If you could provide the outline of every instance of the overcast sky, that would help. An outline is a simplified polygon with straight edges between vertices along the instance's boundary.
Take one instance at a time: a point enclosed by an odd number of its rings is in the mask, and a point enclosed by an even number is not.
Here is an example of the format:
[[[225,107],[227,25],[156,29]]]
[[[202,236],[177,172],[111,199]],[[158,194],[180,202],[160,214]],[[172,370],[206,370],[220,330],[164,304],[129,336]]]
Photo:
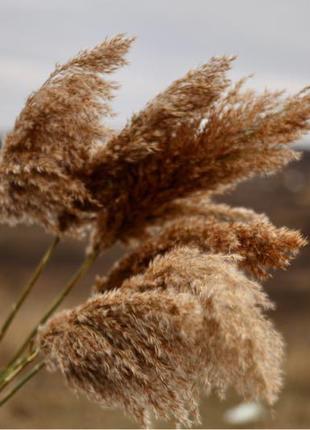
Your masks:
[[[63,62],[82,48],[91,47],[106,37],[122,32],[137,36],[137,40],[129,56],[131,64],[115,75],[123,84],[114,103],[114,108],[119,114],[114,125],[120,126],[132,112],[141,108],[148,99],[175,79],[181,76],[190,68],[206,62],[211,55],[235,54],[239,56],[232,74],[233,79],[255,72],[251,85],[259,87],[298,89],[310,82],[309,68],[310,64],[309,46],[310,38],[310,0],[304,0],[130,0],[0,0],[0,130],[11,127],[28,94],[42,83],[56,62]]]

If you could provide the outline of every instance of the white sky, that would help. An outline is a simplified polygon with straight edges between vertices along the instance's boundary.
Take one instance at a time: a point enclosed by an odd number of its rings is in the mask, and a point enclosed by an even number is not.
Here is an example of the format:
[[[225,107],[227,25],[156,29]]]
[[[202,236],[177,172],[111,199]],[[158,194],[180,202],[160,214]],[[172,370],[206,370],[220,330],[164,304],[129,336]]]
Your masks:
[[[298,89],[310,82],[310,57],[309,53],[310,31],[310,0],[304,0],[130,0],[0,0],[0,130],[11,127],[28,94],[39,86],[53,68],[55,63],[64,61],[82,48],[91,47],[106,37],[121,32],[137,35],[137,41],[129,56],[131,64],[114,76],[123,83],[114,103],[114,108],[119,114],[114,125],[120,126],[132,112],[140,109],[146,101],[173,80],[181,76],[190,68],[206,62],[211,55],[234,54],[240,55],[231,77],[235,78],[255,72],[251,85],[259,87]]]

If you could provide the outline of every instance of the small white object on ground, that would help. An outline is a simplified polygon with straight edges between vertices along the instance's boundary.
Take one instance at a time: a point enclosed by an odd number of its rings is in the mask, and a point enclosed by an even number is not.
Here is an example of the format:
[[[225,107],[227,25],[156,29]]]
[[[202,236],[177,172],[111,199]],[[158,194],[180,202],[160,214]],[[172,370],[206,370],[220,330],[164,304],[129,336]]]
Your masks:
[[[265,409],[260,403],[256,402],[248,402],[246,403],[242,403],[230,409],[225,412],[223,417],[225,422],[232,425],[243,424],[250,422],[256,421],[263,418],[265,415]]]

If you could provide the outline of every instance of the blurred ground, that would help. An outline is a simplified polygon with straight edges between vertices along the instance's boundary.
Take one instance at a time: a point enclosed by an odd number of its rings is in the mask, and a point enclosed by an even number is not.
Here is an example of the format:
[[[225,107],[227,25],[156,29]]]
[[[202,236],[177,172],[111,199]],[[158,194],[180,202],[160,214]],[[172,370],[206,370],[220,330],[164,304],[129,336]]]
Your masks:
[[[287,358],[285,366],[286,377],[285,386],[279,401],[264,419],[244,424],[248,428],[310,428],[310,326],[310,268],[309,264],[310,250],[309,245],[302,252],[287,272],[277,272],[272,279],[266,283],[266,289],[277,305],[277,309],[272,316],[278,329],[283,333],[287,344]],[[120,411],[106,411],[82,398],[78,399],[67,389],[60,375],[50,375],[43,371],[0,410],[0,428],[130,428],[136,425],[124,417]],[[239,187],[236,191],[222,199],[236,205],[242,205],[253,208],[260,212],[266,212],[274,223],[300,229],[306,236],[310,237],[310,153],[307,153],[301,162],[293,164],[282,173],[276,176],[252,181]],[[31,272],[50,239],[38,229],[21,227],[13,229],[3,226],[0,230],[0,309],[1,320],[7,314],[10,304]],[[19,341],[38,319],[48,302],[61,287],[82,259],[85,245],[72,242],[67,242],[60,246],[47,270],[36,287],[35,292],[7,337],[0,353],[0,365],[4,364],[10,357]],[[203,421],[202,428],[224,428],[228,426],[222,418],[226,409],[236,404],[240,401],[231,394],[223,403],[216,398],[203,399],[201,406]],[[66,306],[77,304],[86,298],[95,273],[104,273],[121,251],[117,247],[101,258],[87,278],[66,302]]]

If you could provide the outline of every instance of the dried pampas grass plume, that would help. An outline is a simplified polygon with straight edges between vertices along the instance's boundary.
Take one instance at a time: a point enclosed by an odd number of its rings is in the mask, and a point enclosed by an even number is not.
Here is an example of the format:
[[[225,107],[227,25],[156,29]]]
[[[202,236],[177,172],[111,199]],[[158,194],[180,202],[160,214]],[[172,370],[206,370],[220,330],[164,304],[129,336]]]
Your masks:
[[[144,426],[148,425],[147,418],[149,414],[166,419],[172,418],[185,425],[190,425],[193,419],[198,421],[197,390],[197,378],[200,366],[197,340],[202,326],[202,316],[201,307],[195,298],[187,293],[174,295],[166,291],[148,291],[144,292],[119,290],[96,296],[77,308],[58,314],[41,329],[38,340],[50,370],[59,368],[72,388],[107,407],[120,407],[132,416]]]
[[[82,179],[82,173],[90,163],[96,151],[111,135],[111,130],[102,124],[102,118],[111,115],[110,101],[117,85],[110,81],[104,80],[100,74],[109,74],[126,63],[124,57],[133,39],[120,35],[109,40],[106,40],[91,50],[82,51],[79,55],[63,65],[58,65],[54,71],[40,89],[29,97],[24,108],[16,121],[14,129],[7,135],[1,152],[0,167],[1,181],[8,201],[1,200],[2,212],[9,221],[22,221],[37,222],[50,231],[60,234],[69,229],[73,235],[94,217],[94,211],[101,205],[86,187]],[[7,217],[12,207],[18,216]]]
[[[204,366],[205,381],[208,389],[214,389],[222,396],[229,387],[233,388],[241,395],[248,399],[262,398],[271,404],[276,400],[282,384],[281,372],[283,349],[282,339],[264,314],[266,310],[272,309],[273,305],[262,290],[260,285],[247,279],[237,268],[236,264],[240,256],[202,253],[198,248],[180,247],[169,252],[162,256],[156,257],[144,273],[126,280],[119,289],[120,292],[133,291],[166,291],[177,294],[189,293],[198,298],[199,302],[203,308],[204,322],[200,340],[201,351],[195,351],[195,354],[202,354],[200,359]]]
[[[142,273],[156,256],[164,254],[178,245],[194,246],[205,252],[230,254],[235,253],[244,257],[238,261],[238,265],[252,276],[261,279],[267,278],[271,269],[284,269],[288,266],[290,261],[297,253],[300,247],[306,244],[299,232],[285,228],[277,228],[271,224],[267,217],[243,208],[231,208],[227,205],[217,204],[197,198],[192,199],[188,198],[183,201],[176,202],[169,204],[163,208],[162,213],[158,212],[153,220],[150,219],[145,229],[137,230],[132,233],[134,240],[132,244],[132,250],[114,264],[108,275],[100,279],[97,287],[103,291],[120,287],[123,281],[130,276]]]
[[[109,178],[110,191],[101,187],[101,194],[108,205],[99,215],[93,237],[94,246],[101,244],[105,248],[107,240],[123,239],[136,227],[146,223],[160,207],[176,199],[190,196],[194,193],[218,194],[244,180],[258,174],[270,174],[280,169],[290,161],[298,158],[298,154],[286,146],[309,131],[310,103],[309,87],[294,95],[285,97],[282,93],[265,91],[261,96],[250,90],[243,90],[243,81],[228,87],[229,82],[225,76],[225,69],[220,61],[212,64],[218,66],[218,70],[209,76],[206,69],[205,81],[211,82],[217,72],[217,80],[222,80],[222,92],[211,98],[194,113],[177,119],[172,128],[164,122],[155,124],[150,120],[153,134],[145,135],[145,122],[149,115],[150,105],[153,112],[161,107],[160,97],[146,107],[145,111],[139,114],[144,137],[139,140],[141,153],[145,148],[146,156],[136,158],[136,147],[132,151],[132,160],[129,155],[131,143],[126,144],[132,131],[132,142],[135,142],[137,124],[134,116],[130,129],[130,124],[109,142],[109,161],[99,158],[91,175],[90,186],[95,185],[97,189]],[[180,97],[181,105],[185,105],[185,98],[190,107],[195,96],[178,90],[173,96],[173,102],[165,104],[165,116],[170,109],[172,118]],[[185,86],[186,80],[201,79],[201,70],[198,69],[180,81]],[[127,136],[125,140],[126,154],[122,161],[120,145],[124,131]],[[160,137],[156,140],[153,135],[157,130]],[[110,160],[114,160],[113,169],[109,169]],[[150,152],[149,144],[157,149]],[[170,94],[169,89],[165,95],[169,99]],[[226,60],[228,69],[230,61]]]

